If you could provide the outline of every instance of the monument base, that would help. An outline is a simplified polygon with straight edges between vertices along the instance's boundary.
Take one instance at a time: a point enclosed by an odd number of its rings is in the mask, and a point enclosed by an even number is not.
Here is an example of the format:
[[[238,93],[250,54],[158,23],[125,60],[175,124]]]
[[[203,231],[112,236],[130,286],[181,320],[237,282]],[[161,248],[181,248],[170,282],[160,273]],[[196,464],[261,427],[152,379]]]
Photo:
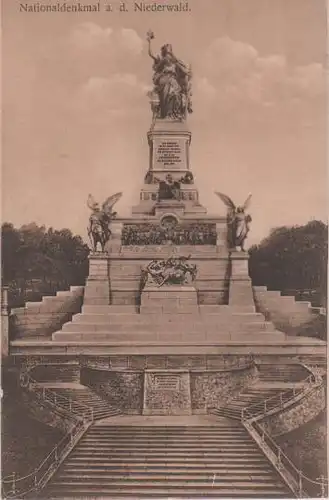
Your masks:
[[[167,369],[166,371],[152,370],[145,370],[144,375],[144,387],[143,410],[143,415],[188,415],[192,414],[190,384],[190,374],[188,371]]]
[[[198,309],[197,292],[195,287],[188,285],[164,285],[161,287],[154,285],[146,285],[141,294],[141,301],[140,314],[150,314],[173,313],[177,314],[182,313],[198,313]]]

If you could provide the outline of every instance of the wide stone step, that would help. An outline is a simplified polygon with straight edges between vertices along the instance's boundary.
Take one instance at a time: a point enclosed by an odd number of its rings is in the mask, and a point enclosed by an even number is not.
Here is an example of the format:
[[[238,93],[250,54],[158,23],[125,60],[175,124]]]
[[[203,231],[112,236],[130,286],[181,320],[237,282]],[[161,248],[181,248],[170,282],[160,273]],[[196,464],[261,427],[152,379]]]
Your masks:
[[[97,324],[77,322],[71,322],[64,324],[61,331],[66,332],[97,333],[95,334],[118,332],[125,334],[148,332],[150,329],[155,332],[185,332],[188,334],[200,332],[205,333],[217,333],[222,330],[226,333],[233,333],[241,331],[246,332],[260,332],[275,331],[272,323],[263,321],[253,322],[228,322],[224,324],[218,323],[198,322],[190,320],[188,323],[178,322],[149,322],[144,324],[134,323],[97,323]]]
[[[72,456],[77,457],[77,456],[89,459],[91,455],[96,458],[112,458],[117,459],[121,457],[129,457],[129,461],[131,457],[139,457],[140,460],[146,460],[149,458],[161,458],[162,460],[176,458],[183,460],[187,453],[187,451],[182,451],[165,449],[157,450],[121,450],[96,450],[98,449],[88,450],[84,449],[79,451],[74,452]],[[228,450],[216,451],[208,451],[210,450],[201,451],[189,450],[188,453],[190,458],[197,459],[204,457],[205,458],[213,458],[218,460],[216,461],[225,460],[228,458],[236,458],[237,455],[242,453],[246,460],[255,457],[262,457],[261,453],[258,453],[254,450],[246,449],[232,450],[226,449]]]
[[[174,438],[193,437],[191,438],[200,437],[202,440],[204,437],[215,438],[218,436],[234,436],[239,435],[249,436],[242,426],[224,426],[217,429],[211,430],[206,426],[204,430],[197,431],[191,430],[187,427],[180,430],[171,429],[171,425],[167,430],[164,429],[153,431],[154,427],[147,428],[142,431],[137,431],[125,426],[116,430],[116,426],[108,426],[98,425],[88,431],[88,436],[95,435],[104,436],[105,434],[113,436],[115,438],[120,436],[127,437],[145,437],[149,436],[154,437],[170,437]]]
[[[214,427],[205,426],[195,428],[191,426],[179,427],[178,428],[172,425],[165,427],[148,426],[141,428],[136,428],[128,425],[118,426],[114,426],[102,423],[88,430],[88,435],[94,433],[99,433],[103,434],[106,431],[115,435],[122,433],[126,435],[140,435],[151,434],[155,436],[164,435],[175,435],[179,436],[184,435],[200,436],[221,434],[224,432],[232,432],[230,433],[242,432],[246,435],[248,435],[244,428],[240,425],[225,421],[225,423],[219,421],[218,426]]]
[[[82,308],[82,314],[130,314],[139,313],[138,307],[131,305],[84,305]],[[238,314],[255,313],[255,306],[240,306],[218,305],[198,305],[197,308],[201,314],[231,314],[236,313]]]
[[[198,472],[193,471],[189,474],[185,472],[176,472],[172,475],[169,471],[163,473],[155,472],[133,473],[129,472],[129,474],[123,471],[115,474],[106,470],[104,474],[97,472],[86,473],[84,470],[83,477],[83,481],[97,480],[102,484],[108,484],[112,481],[114,482],[121,481],[128,482],[140,481],[138,482],[149,481],[163,481],[168,480],[173,481],[176,483],[189,481],[198,482],[205,482],[210,479],[213,480],[214,473],[213,471],[196,473]],[[264,484],[269,483],[273,485],[274,481],[272,476],[267,473],[257,474],[248,472],[247,474],[231,473],[225,473],[218,478],[221,483],[236,483],[234,484],[244,483],[249,480],[253,482],[256,481]],[[81,472],[75,473],[66,471],[66,470],[56,475],[56,481],[64,481],[68,480],[77,481],[81,480]]]
[[[134,305],[83,305],[81,311],[82,313],[91,314],[127,314],[138,313],[138,308]]]
[[[98,442],[93,444],[88,442],[81,442],[77,451],[85,451],[87,450],[100,452],[104,452],[113,450],[114,452],[122,450],[125,453],[138,451],[141,452],[148,452],[153,453],[158,452],[175,453],[183,449],[188,453],[200,452],[206,452],[215,453],[228,451],[231,452],[238,450],[250,451],[254,449],[254,443],[240,443],[234,442],[225,444],[223,443],[218,443],[202,444],[201,442],[192,444],[185,443],[181,446],[169,441],[166,443],[138,443],[138,449],[136,450],[135,442],[129,443],[113,443],[109,441],[107,442]]]
[[[190,313],[189,315],[180,314],[164,315],[160,317],[153,315],[150,317],[146,315],[134,314],[81,314],[81,313],[73,316],[72,320],[74,323],[95,324],[139,324],[149,324],[149,322],[169,324],[178,323],[184,323],[188,322],[192,324],[195,322],[201,324],[205,322],[205,315],[195,315],[192,320]],[[206,315],[206,322],[226,325],[230,323],[243,324],[251,322],[265,322],[264,316],[259,313],[239,314],[228,314],[214,313]]]
[[[111,463],[107,466],[100,464],[91,465],[87,463],[79,464],[69,462],[66,462],[63,470],[63,474],[80,474],[87,475],[95,472],[103,474],[110,474],[114,475],[119,474],[138,474],[147,475],[153,473],[178,475],[183,474],[207,474],[211,473],[222,474],[236,474],[240,476],[254,476],[273,472],[268,465],[259,466],[258,464],[253,465],[248,463],[248,467],[244,464],[240,466],[233,464],[219,464],[187,465],[183,463],[179,464],[148,464],[146,469],[144,464],[128,465]]]
[[[154,437],[145,438],[141,437],[135,437],[116,439],[104,436],[88,436],[82,438],[79,443],[96,444],[100,442],[106,442],[115,444],[117,446],[132,443],[138,446],[142,444],[152,445],[154,444],[165,445],[176,441],[178,437],[166,437],[162,438]],[[182,446],[195,444],[214,445],[238,443],[253,443],[253,439],[246,437],[232,437],[221,436],[217,438],[183,438],[185,437],[179,438]]]
[[[111,480],[102,482],[102,484],[98,484],[97,480],[84,480],[84,478],[74,480],[60,481],[55,480],[53,483],[53,487],[64,489],[68,487],[70,490],[76,487],[87,486],[90,490],[91,493],[93,490],[100,491],[103,485],[112,488],[118,487],[126,485],[133,486],[138,490],[139,486],[143,488],[148,481],[138,480],[130,480],[127,478],[121,481],[113,481]],[[154,483],[151,482],[153,488],[165,487],[169,489],[175,487],[184,487],[188,481],[188,487],[197,489],[209,487],[209,479],[197,481],[184,480],[180,481],[176,479],[169,481],[158,481]],[[261,489],[262,491],[266,491],[267,487],[272,488],[282,488],[281,484],[274,477],[269,484],[265,484],[262,482],[253,481],[253,482],[243,480],[241,481],[234,481],[234,484],[230,484],[233,490],[236,485],[240,488],[244,488]],[[219,478],[215,480],[216,488],[224,487],[228,488],[228,485],[224,478]],[[211,477],[211,484],[213,480]]]
[[[184,486],[183,490],[176,491],[175,487],[173,488],[164,487],[156,488],[151,485],[144,488],[139,488],[138,493],[138,498],[164,498],[168,499],[168,497],[185,498],[191,499],[192,498],[236,498],[240,500],[243,498],[258,498],[263,499],[265,494],[269,498],[288,498],[285,489],[270,488],[266,489],[265,493],[262,491],[254,491],[250,489],[234,488],[219,488],[213,485],[197,490]],[[130,500],[136,498],[136,490],[127,486],[122,490],[122,486],[115,488],[103,488],[90,492],[89,488],[86,489],[82,484],[81,487],[76,486],[72,492],[69,487],[62,489],[49,489],[47,498],[76,498],[92,499],[96,497],[104,498],[110,498],[113,500],[120,498]]]
[[[268,332],[257,333],[242,331],[228,334],[220,331],[210,334],[198,333],[195,335],[187,331],[184,335],[178,332],[173,333],[169,331],[165,333],[160,334],[156,332],[145,332],[136,334],[132,332],[110,333],[81,332],[71,333],[59,331],[52,335],[53,341],[68,341],[103,342],[117,342],[123,345],[134,343],[147,346],[149,342],[171,342],[189,345],[193,342],[213,343],[214,342],[231,342],[229,341],[243,342],[247,340],[254,342],[267,342],[268,338],[270,340],[282,341],[285,337],[284,333],[266,331]]]
[[[148,468],[149,467],[160,466],[161,467],[166,465],[172,467],[188,466],[203,467],[235,467],[246,467],[246,461],[243,456],[232,455],[234,457],[225,457],[225,462],[222,463],[218,458],[210,457],[206,458],[204,457],[194,458],[186,455],[181,458],[177,457],[147,457],[147,461],[142,457],[129,457],[128,460],[126,456],[113,458],[103,456],[95,457],[94,455],[78,456],[71,454],[70,455],[66,462],[65,460],[64,467],[66,463],[70,466],[75,466],[79,465],[83,467],[93,467],[98,466],[103,467],[107,466],[109,467],[117,465],[131,467],[137,465],[144,467],[146,462]],[[265,466],[269,467],[263,455],[259,454],[248,458],[248,470],[254,467]]]

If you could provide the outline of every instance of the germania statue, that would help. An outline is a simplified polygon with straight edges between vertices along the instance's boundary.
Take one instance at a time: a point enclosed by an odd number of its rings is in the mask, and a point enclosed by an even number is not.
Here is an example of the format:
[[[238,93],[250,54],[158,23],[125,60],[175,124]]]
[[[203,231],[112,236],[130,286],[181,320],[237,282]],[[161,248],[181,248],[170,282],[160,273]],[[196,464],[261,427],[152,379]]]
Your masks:
[[[245,251],[244,244],[250,229],[250,223],[252,219],[250,215],[245,213],[245,211],[250,204],[252,194],[249,194],[243,205],[236,207],[230,197],[224,194],[219,192],[214,192],[224,203],[228,209],[229,241],[231,248],[241,247],[241,251]]]
[[[106,243],[109,241],[111,235],[110,224],[112,220],[116,217],[117,213],[112,210],[114,205],[121,197],[123,193],[117,193],[105,199],[101,209],[99,203],[96,202],[91,194],[89,194],[87,202],[88,207],[93,211],[89,218],[88,235],[91,243],[92,249],[95,253],[97,250],[98,244],[100,244],[102,253],[104,252]]]
[[[153,67],[154,72],[153,79],[154,87],[153,91],[149,93],[153,115],[153,121],[157,118],[164,119],[164,118],[184,120],[188,113],[192,113],[191,92],[191,68],[187,66],[173,54],[172,46],[168,44],[163,45],[161,49],[160,55],[155,56],[152,51],[151,40],[154,39],[154,32],[148,31],[147,36],[149,56],[154,60]]]

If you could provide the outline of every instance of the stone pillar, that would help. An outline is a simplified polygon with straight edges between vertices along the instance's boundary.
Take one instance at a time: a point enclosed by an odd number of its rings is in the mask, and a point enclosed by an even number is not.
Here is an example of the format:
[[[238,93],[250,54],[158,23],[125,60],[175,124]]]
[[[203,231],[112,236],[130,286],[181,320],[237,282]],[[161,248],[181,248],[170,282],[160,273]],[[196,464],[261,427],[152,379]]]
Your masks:
[[[120,253],[121,246],[122,242],[122,234],[123,224],[122,222],[118,222],[114,220],[115,221],[112,221],[110,229],[111,229],[111,237],[108,243],[108,249],[109,253],[113,254],[114,253]]]
[[[84,305],[110,305],[110,294],[109,271],[109,255],[102,252],[91,252],[89,255],[89,275],[86,283],[84,297]]]
[[[8,287],[2,287],[1,290],[1,351],[3,357],[8,356],[9,352],[9,319],[8,296]]]
[[[231,273],[229,293],[229,305],[232,306],[250,307],[254,311],[255,311],[251,280],[249,276],[248,265],[249,256],[248,253],[242,252],[232,251],[230,255],[231,269]]]
[[[225,222],[216,223],[216,227],[217,239],[216,244],[219,250],[227,251],[228,247],[228,239],[227,241],[228,236],[227,231],[227,223],[225,219]]]

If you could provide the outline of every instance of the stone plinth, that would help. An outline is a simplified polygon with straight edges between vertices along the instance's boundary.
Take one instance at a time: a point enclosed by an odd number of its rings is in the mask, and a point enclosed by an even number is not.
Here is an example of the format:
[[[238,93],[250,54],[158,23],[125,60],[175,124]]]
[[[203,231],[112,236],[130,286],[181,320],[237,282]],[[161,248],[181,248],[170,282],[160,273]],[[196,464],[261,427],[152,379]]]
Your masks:
[[[101,252],[94,252],[89,254],[89,275],[86,284],[84,298],[84,305],[108,305],[110,301],[109,266],[109,258],[108,254]]]
[[[140,314],[182,313],[198,313],[198,309],[197,292],[195,287],[186,285],[164,285],[160,287],[153,285],[146,285],[141,294],[141,301]]]
[[[148,138],[150,149],[150,169],[161,175],[165,172],[189,171],[189,147],[191,139],[191,132],[186,128],[186,122],[169,120],[163,120],[157,120],[152,128],[148,133]]]
[[[143,410],[143,415],[188,415],[192,413],[191,402],[190,375],[188,371],[167,369],[166,371],[152,370],[145,370],[144,375],[144,387]]]
[[[107,244],[107,248],[110,254],[111,253],[119,253],[121,248],[121,239],[122,235],[123,223],[118,221],[113,221],[110,228],[111,230],[111,236],[109,241]]]
[[[239,281],[242,280],[250,280],[249,273],[248,264],[249,258],[248,253],[235,251],[231,253],[230,257],[231,263],[231,279]]]
[[[156,203],[155,208],[155,215],[161,217],[165,215],[170,215],[174,212],[175,216],[180,216],[184,215],[185,205],[185,204],[175,200],[164,200]]]
[[[248,272],[248,253],[233,251],[230,256],[231,264],[231,276],[229,290],[229,305],[234,306],[250,306],[252,310],[255,310],[251,279],[250,279]]]

